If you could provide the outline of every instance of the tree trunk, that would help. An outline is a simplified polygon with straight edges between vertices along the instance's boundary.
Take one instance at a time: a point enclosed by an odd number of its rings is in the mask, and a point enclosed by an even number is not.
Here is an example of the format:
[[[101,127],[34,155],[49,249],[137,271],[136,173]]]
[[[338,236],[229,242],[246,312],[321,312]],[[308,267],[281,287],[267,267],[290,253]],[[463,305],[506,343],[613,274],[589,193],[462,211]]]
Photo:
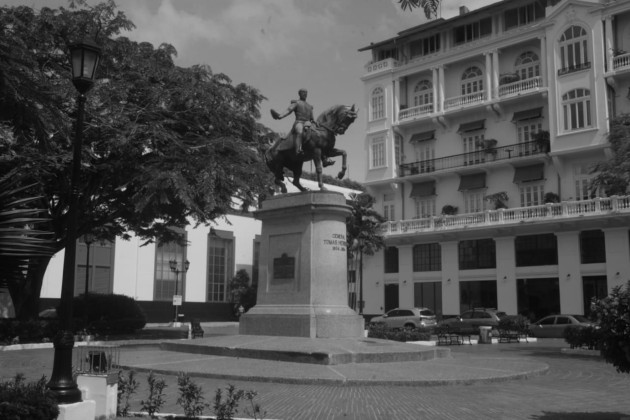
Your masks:
[[[43,278],[51,257],[41,257],[43,258],[32,259],[28,266],[28,270],[25,277],[9,279],[8,283],[10,295],[14,306],[16,318],[22,320],[34,319],[38,318],[39,312],[39,302]]]

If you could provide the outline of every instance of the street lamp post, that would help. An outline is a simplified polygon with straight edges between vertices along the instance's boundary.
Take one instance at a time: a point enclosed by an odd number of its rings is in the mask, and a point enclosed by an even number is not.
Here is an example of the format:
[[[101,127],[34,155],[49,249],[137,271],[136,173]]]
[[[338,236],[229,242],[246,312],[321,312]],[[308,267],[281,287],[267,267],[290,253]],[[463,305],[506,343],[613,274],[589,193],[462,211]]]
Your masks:
[[[86,264],[85,283],[84,302],[85,306],[84,315],[84,320],[85,328],[89,327],[88,326],[89,320],[88,314],[89,310],[88,300],[89,288],[89,282],[90,260],[90,247],[94,240],[93,236],[89,234],[83,235],[83,240],[86,246]]]
[[[72,304],[74,293],[76,258],[77,220],[79,197],[78,187],[80,172],[85,96],[93,84],[95,75],[99,62],[101,50],[93,41],[83,41],[69,46],[70,50],[72,70],[72,81],[79,93],[76,131],[73,147],[73,155],[71,179],[71,195],[67,215],[64,262],[61,294],[59,311],[60,323],[60,329],[54,338],[54,354],[53,369],[50,380],[47,385],[57,399],[58,403],[69,404],[81,401],[81,392],[73,378],[72,371],[72,352],[74,345],[73,325],[72,318],[73,313]]]
[[[175,295],[173,301],[173,305],[175,306],[174,313],[174,323],[178,323],[178,309],[181,303],[175,301],[175,296],[178,296],[178,292],[179,274],[183,272],[187,272],[191,263],[187,260],[184,261],[184,266],[182,270],[178,269],[179,264],[177,260],[173,259],[169,261],[171,271],[175,273],[176,277],[175,291]]]

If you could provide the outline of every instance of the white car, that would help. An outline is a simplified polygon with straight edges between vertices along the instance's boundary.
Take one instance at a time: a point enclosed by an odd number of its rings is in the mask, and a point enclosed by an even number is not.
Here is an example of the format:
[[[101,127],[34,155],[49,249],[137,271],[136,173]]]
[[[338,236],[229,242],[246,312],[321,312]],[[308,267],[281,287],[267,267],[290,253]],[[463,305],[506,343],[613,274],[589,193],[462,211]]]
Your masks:
[[[570,326],[595,327],[598,326],[583,315],[573,315],[559,314],[557,315],[549,315],[530,325],[529,329],[530,333],[533,337],[546,338],[563,338],[564,331]]]
[[[433,311],[427,308],[397,308],[387,312],[386,314],[372,318],[370,321],[371,324],[384,324],[388,327],[394,329],[432,327],[437,324],[436,317]]]

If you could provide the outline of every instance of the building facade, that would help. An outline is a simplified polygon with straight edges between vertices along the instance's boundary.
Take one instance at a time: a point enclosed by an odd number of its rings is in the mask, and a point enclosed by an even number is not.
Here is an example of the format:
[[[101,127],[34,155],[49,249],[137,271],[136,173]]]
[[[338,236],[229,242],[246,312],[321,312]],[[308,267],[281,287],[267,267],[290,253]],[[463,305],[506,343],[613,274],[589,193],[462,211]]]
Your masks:
[[[565,0],[557,1],[514,0],[498,2],[470,12],[464,6],[457,17],[433,20],[361,49],[372,54],[362,78],[367,111],[366,144],[367,169],[364,185],[377,200],[377,207],[388,220],[384,227],[387,248],[365,262],[363,283],[366,314],[376,314],[396,307],[425,306],[445,315],[458,314],[471,307],[494,307],[511,314],[523,314],[533,319],[551,313],[589,314],[591,297],[602,297],[630,278],[630,197],[608,197],[590,187],[594,164],[611,156],[607,137],[611,117],[630,111],[630,6],[630,2],[599,0]]]

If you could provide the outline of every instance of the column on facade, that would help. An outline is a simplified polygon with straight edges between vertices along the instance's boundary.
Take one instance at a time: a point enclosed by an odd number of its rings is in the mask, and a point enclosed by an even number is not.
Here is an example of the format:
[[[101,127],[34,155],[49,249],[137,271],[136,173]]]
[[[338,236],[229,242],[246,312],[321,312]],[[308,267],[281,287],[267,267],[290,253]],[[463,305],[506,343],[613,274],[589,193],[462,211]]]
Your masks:
[[[443,111],[444,103],[445,99],[444,72],[444,67],[445,66],[441,65],[438,68],[438,78],[439,90],[438,95],[439,93],[439,99],[437,103],[438,107],[438,111]]]
[[[393,95],[393,105],[392,122],[397,123],[399,119],[400,101],[400,80],[397,78],[395,78],[392,83]]]
[[[492,87],[493,89],[492,80],[492,52],[484,52],[485,60],[485,65],[486,69],[485,73],[485,77],[486,93],[487,91],[486,98],[488,100],[492,98]]]
[[[613,52],[615,48],[614,43],[613,26],[614,16],[608,16],[604,18],[605,34],[605,43],[604,41],[605,48],[604,55],[607,65],[606,70],[609,72],[613,70]]]
[[[544,36],[539,38],[540,42],[540,67],[542,82],[542,87],[548,87],[548,77],[547,72],[548,74],[547,63],[547,52],[546,39]]]
[[[414,297],[413,272],[413,245],[402,245],[398,247],[399,257],[399,306],[409,308],[415,306]]]
[[[583,314],[583,294],[580,265],[581,263],[580,258],[579,231],[572,231],[570,232],[559,232],[555,233],[557,238],[558,260],[559,273],[558,271],[561,313],[578,314]]]
[[[508,237],[495,237],[496,253],[497,293],[497,299],[498,309],[510,314],[517,314],[517,282],[515,269],[516,265],[515,243],[513,235]]]
[[[606,263],[607,285],[609,293],[614,286],[623,285],[630,279],[630,251],[629,232],[628,227],[621,227],[617,228],[608,228],[602,229],[605,235]]]
[[[499,71],[500,73],[499,64],[499,52],[500,51],[496,50],[492,52],[492,61],[493,65],[492,68],[492,98],[498,98],[499,94],[498,88],[499,84]]]
[[[441,248],[442,285],[443,314],[450,315],[458,315],[460,311],[459,278],[458,241],[440,242]]]
[[[439,79],[437,78],[439,77],[437,68],[432,68],[432,81],[433,103],[433,112],[439,112],[440,108],[441,96],[439,96],[438,83]]]

